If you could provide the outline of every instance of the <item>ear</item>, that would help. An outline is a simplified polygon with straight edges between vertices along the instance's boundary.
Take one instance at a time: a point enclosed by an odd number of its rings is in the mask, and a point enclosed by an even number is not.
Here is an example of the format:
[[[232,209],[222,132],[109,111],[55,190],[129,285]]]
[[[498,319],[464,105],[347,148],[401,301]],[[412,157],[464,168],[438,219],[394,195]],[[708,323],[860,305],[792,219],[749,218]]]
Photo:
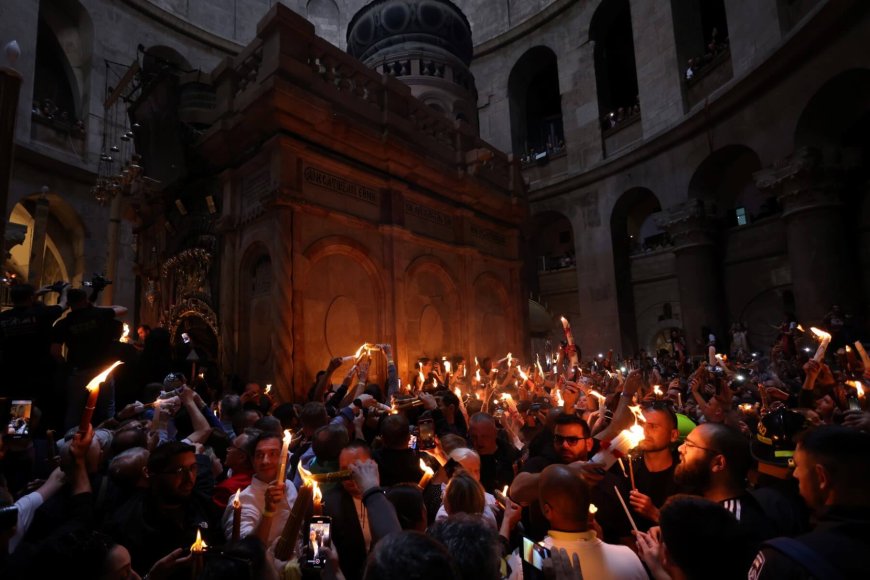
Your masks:
[[[831,483],[831,479],[830,474],[825,466],[817,462],[813,467],[815,472],[819,490],[825,492],[830,491]]]
[[[725,471],[727,467],[727,462],[723,455],[718,455],[711,461],[711,469],[713,473]]]
[[[670,443],[674,443],[678,441],[680,436],[680,433],[678,429],[673,429],[671,430],[670,439]]]
[[[590,438],[585,440],[586,448],[587,452],[591,451],[593,449],[594,443],[594,438]]]

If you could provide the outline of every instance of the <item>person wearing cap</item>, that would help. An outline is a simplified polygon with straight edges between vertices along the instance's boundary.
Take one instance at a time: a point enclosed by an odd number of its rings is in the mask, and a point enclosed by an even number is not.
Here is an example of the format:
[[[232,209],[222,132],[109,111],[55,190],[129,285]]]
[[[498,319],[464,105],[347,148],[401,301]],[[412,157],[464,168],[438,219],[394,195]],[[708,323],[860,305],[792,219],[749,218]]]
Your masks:
[[[674,473],[676,483],[682,486],[689,492],[719,503],[731,512],[756,545],[776,535],[779,531],[772,520],[767,517],[760,503],[747,489],[747,475],[752,463],[748,441],[738,430],[722,424],[704,423],[694,429],[679,448],[680,462]]]
[[[870,479],[870,434],[842,426],[819,426],[800,435],[793,458],[794,476],[798,482],[801,496],[815,513],[815,528],[809,533],[793,538],[776,538],[766,543],[757,554],[748,574],[749,580],[823,578],[857,578],[870,569],[870,496],[867,492],[867,483]]]

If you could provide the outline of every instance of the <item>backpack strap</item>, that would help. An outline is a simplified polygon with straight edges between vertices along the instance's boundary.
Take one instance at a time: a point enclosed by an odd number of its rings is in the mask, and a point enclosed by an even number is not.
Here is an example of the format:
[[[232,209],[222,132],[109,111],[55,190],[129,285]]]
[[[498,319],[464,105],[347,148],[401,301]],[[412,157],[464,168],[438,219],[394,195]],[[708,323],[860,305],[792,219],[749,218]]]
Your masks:
[[[842,577],[840,573],[832,567],[828,561],[807,545],[795,539],[786,537],[779,537],[764,542],[763,546],[769,547],[778,551],[802,566],[815,578],[819,580],[836,580]]]

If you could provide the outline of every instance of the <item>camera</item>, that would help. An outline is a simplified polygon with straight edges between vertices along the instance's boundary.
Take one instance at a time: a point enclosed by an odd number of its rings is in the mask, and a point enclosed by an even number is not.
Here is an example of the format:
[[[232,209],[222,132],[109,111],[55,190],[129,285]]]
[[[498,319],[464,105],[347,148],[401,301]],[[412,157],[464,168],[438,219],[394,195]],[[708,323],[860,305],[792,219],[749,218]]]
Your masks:
[[[93,288],[95,292],[99,292],[103,290],[107,286],[112,284],[112,281],[107,279],[103,276],[95,273],[91,281],[86,281],[82,284],[87,287]]]

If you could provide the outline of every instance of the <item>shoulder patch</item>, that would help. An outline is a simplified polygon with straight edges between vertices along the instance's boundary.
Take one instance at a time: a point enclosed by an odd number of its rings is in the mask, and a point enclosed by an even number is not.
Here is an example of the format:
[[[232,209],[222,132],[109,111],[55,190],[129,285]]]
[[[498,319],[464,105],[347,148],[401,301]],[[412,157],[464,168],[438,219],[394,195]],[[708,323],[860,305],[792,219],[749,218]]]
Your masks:
[[[747,579],[750,580],[757,580],[760,576],[762,570],[765,563],[765,557],[763,552],[759,551],[756,556],[748,572]]]

